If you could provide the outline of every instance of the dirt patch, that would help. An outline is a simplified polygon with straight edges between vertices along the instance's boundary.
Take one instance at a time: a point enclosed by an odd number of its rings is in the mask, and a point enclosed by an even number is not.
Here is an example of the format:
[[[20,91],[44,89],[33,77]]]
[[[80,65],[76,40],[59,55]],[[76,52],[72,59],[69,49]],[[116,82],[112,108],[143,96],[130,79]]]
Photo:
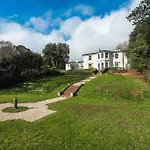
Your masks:
[[[141,96],[142,92],[141,90],[132,90],[131,93],[134,97]]]
[[[144,75],[136,72],[135,70],[129,70],[126,72],[119,72],[114,74],[118,74],[124,76],[130,76],[140,79],[144,79]]]

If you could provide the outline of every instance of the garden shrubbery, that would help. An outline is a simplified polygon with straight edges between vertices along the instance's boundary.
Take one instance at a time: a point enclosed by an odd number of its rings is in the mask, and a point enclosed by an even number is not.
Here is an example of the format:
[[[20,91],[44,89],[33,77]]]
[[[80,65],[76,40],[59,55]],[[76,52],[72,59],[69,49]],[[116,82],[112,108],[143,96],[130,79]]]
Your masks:
[[[144,80],[148,83],[150,83],[150,70],[146,70],[144,73]]]
[[[66,71],[66,74],[71,75],[92,75],[93,73],[96,74],[98,72],[97,69],[92,69],[94,68],[90,69],[86,69],[74,70]]]
[[[103,74],[107,73],[109,69],[107,68],[103,68],[100,72]]]
[[[55,69],[45,69],[47,70],[43,70],[40,75],[43,76],[52,76],[65,74],[63,72]]]

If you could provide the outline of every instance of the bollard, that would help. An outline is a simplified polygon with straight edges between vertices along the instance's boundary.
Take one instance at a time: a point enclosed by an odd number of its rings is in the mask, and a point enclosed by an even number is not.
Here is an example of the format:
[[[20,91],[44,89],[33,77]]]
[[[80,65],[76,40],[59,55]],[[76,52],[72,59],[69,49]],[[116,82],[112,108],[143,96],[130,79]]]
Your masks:
[[[59,98],[62,94],[62,92],[58,92],[58,93]]]
[[[14,108],[17,109],[18,108],[18,104],[17,106],[18,102],[18,100],[16,96],[14,99]]]
[[[72,94],[69,96],[74,97],[75,96],[74,93],[70,93]]]

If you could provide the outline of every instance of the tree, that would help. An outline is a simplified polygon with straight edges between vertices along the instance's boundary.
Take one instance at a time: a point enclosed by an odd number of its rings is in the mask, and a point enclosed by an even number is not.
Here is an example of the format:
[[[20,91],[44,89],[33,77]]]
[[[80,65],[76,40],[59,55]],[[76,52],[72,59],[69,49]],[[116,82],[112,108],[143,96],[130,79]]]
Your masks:
[[[116,48],[116,49],[120,50],[124,50],[123,51],[127,49],[127,41],[126,41],[122,43],[120,43],[118,44]]]
[[[43,54],[45,55],[43,55],[45,62],[49,67],[59,69],[63,69],[65,68],[65,64],[68,62],[69,58],[69,45],[68,45],[65,43],[57,43],[59,44],[54,43],[51,43],[47,44],[43,50]]]
[[[0,53],[5,55],[1,55],[0,60],[0,87],[8,87],[17,83],[21,81],[28,80],[33,78],[39,75],[39,72],[43,64],[43,59],[41,55],[37,53],[35,53],[23,46],[22,45],[16,46],[13,48],[8,45],[4,45],[4,41],[3,44],[1,48],[0,49],[4,50],[4,53]]]
[[[150,21],[150,0],[142,0],[139,5],[139,6],[135,8],[127,18],[127,19],[135,25],[136,25],[133,32],[130,35],[129,43],[126,53],[129,59],[131,67],[137,70],[138,71],[142,72],[148,69],[150,69],[150,63],[149,65],[150,59]]]
[[[148,30],[150,31],[150,25],[149,27],[148,23],[144,22],[137,25],[136,26],[132,33],[130,35],[129,43],[128,47],[126,51],[126,53],[128,57],[130,62],[130,66],[140,72],[143,72],[145,70],[150,69],[149,63],[150,61],[150,46],[148,36],[149,35]]]
[[[14,84],[15,84],[16,80],[16,67],[12,62],[12,58],[7,57],[9,58],[4,58],[0,59],[0,88],[3,87],[8,87]]]
[[[15,52],[15,48],[17,47],[10,42],[8,41],[0,41],[0,58],[8,57],[12,57],[12,56]]]
[[[131,23],[132,21],[134,25],[138,23],[144,22],[147,21],[149,22],[150,20],[150,0],[142,0],[139,5],[139,6],[135,8],[127,18]]]
[[[65,64],[68,62],[69,58],[69,54],[70,50],[69,49],[69,45],[68,45],[65,43],[59,43],[57,44],[58,54],[58,58],[57,59],[58,63],[57,67],[60,69],[65,69]]]

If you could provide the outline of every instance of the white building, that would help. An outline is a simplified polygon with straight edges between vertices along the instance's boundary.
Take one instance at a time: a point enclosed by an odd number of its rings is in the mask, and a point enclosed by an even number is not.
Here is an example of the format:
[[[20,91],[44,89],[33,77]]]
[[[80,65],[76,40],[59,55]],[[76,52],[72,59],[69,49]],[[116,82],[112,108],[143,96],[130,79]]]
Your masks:
[[[128,68],[129,66],[128,60],[124,52],[120,50],[114,50],[113,53],[114,57],[113,58],[113,67],[124,68]]]
[[[74,62],[70,62],[66,64],[66,70],[76,70],[83,69],[83,61],[79,61],[77,60]]]
[[[113,67],[122,68],[126,68],[130,65],[128,65],[128,61],[127,57],[126,57],[124,52],[120,50],[116,50],[112,51],[108,50],[98,50],[98,51],[94,53],[84,54],[83,55],[83,69],[89,69],[90,67],[97,68],[95,69],[100,70],[104,68],[109,68]]]

